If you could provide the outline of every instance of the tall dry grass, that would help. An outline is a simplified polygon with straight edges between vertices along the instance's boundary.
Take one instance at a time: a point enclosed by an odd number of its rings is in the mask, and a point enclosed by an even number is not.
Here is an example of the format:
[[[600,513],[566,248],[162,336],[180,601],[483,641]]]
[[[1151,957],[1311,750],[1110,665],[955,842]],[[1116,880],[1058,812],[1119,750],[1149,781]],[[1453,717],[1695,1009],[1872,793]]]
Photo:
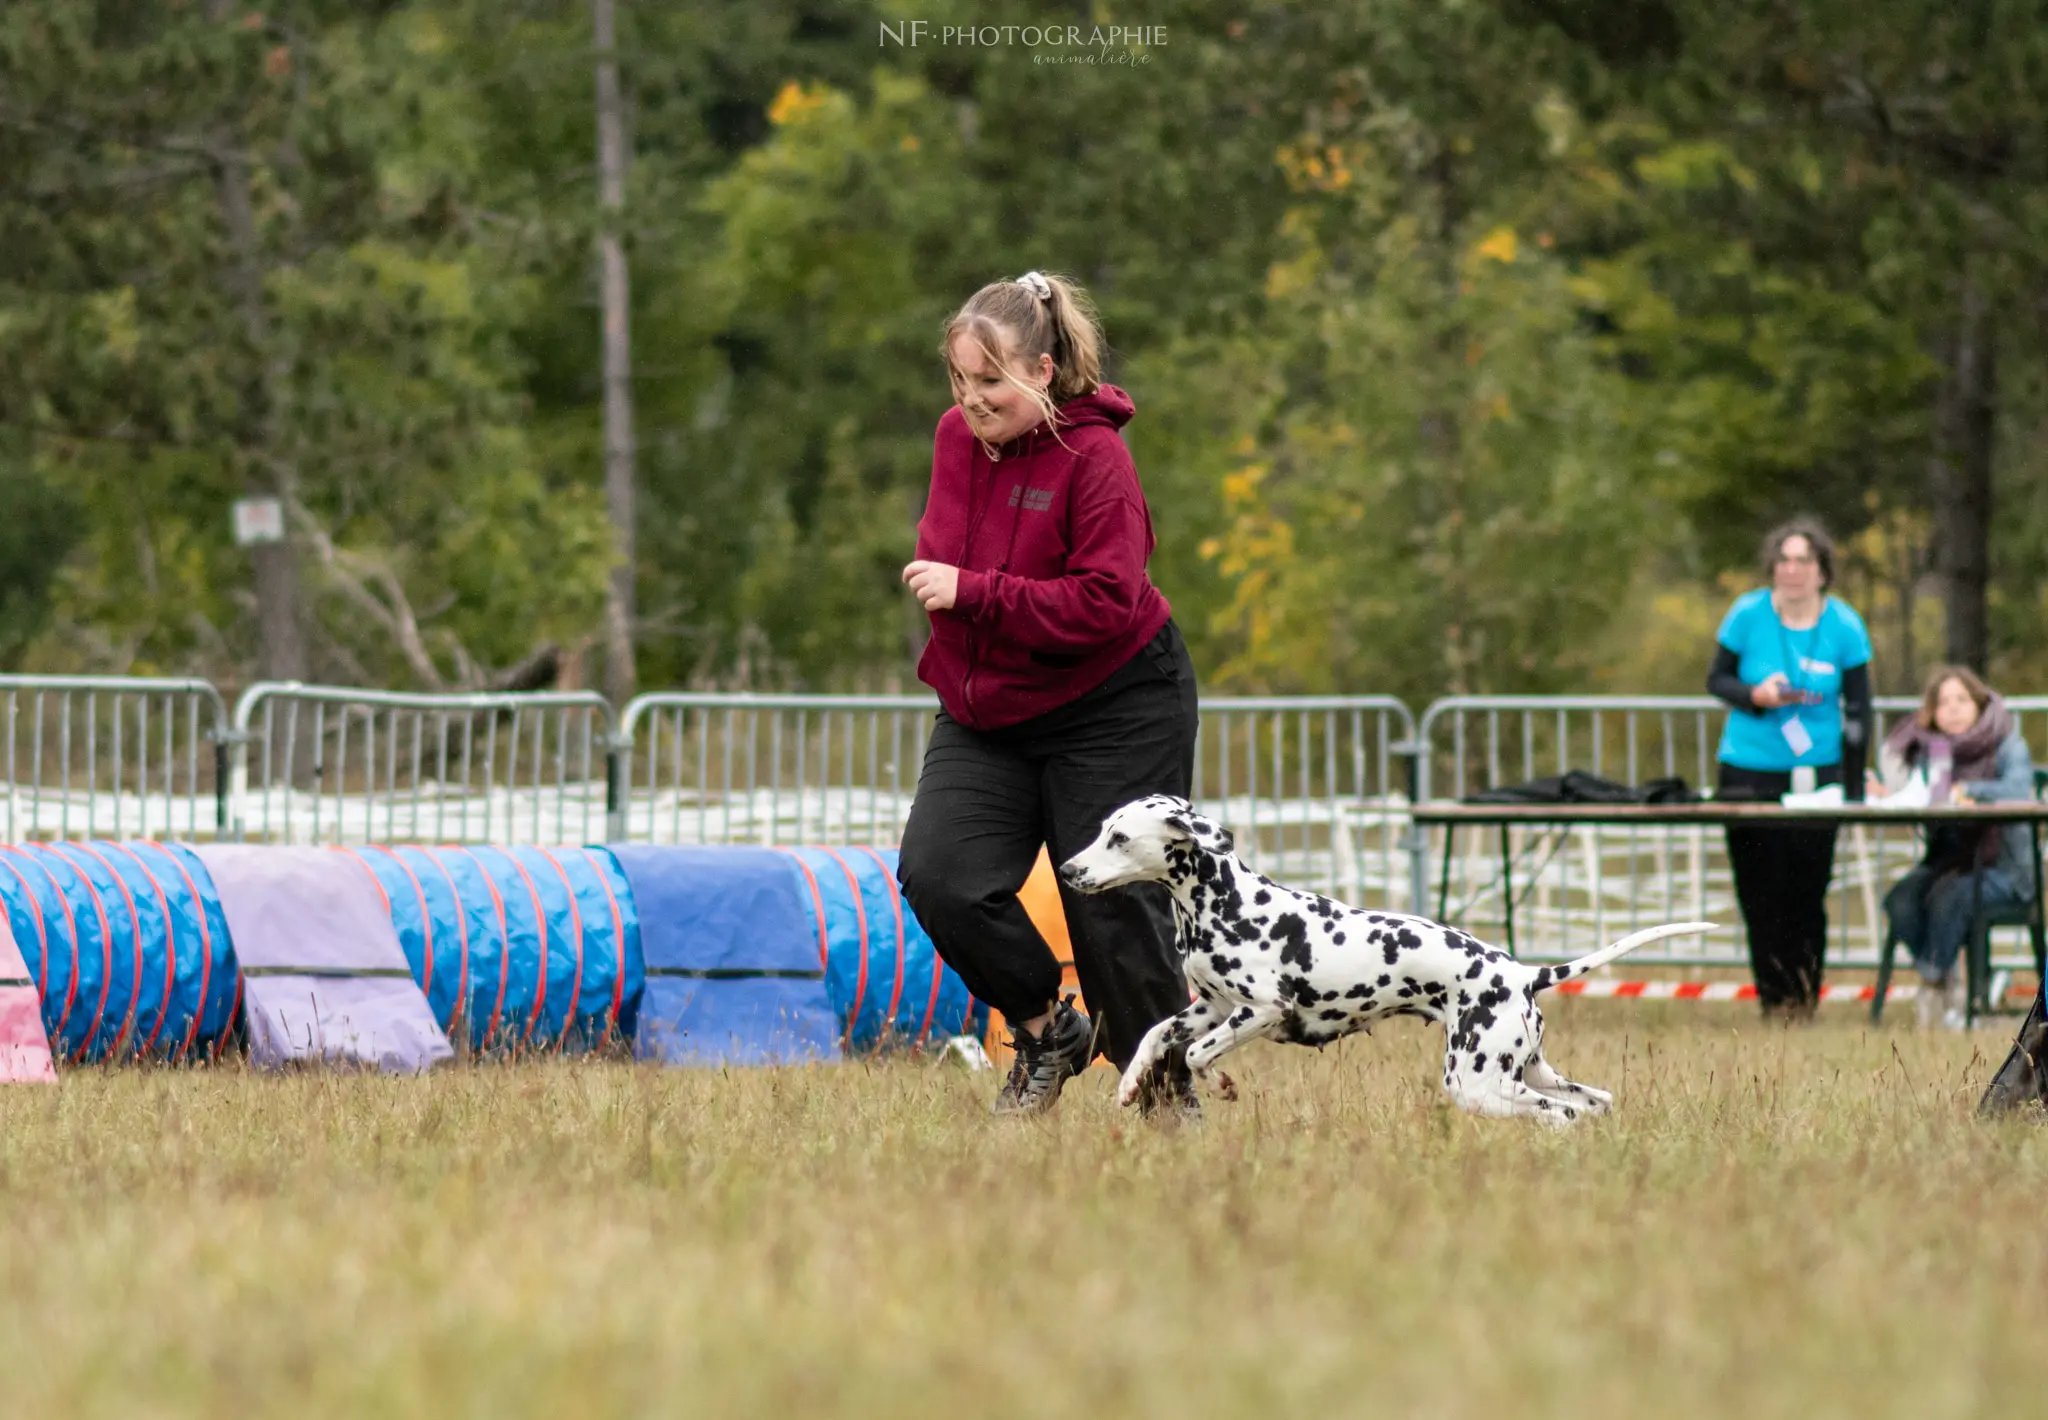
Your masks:
[[[0,1093],[0,1393],[18,1416],[322,1415],[1401,1415],[1918,1416],[2010,1412],[2041,1392],[2036,1292],[2048,1273],[2039,1204],[2048,1174],[2048,1136],[2027,1123],[1981,1127],[1969,1110],[2003,1038],[1867,1033],[1846,1010],[1803,1032],[1767,1030],[1733,1009],[1562,1002],[1552,1010],[1551,1055],[1567,1072],[1618,1091],[1618,1115],[1563,1134],[1452,1113],[1433,1084],[1441,1037],[1406,1025],[1323,1052],[1255,1046],[1227,1062],[1241,1090],[1198,1130],[1159,1132],[1110,1107],[1108,1071],[1091,1072],[1048,1121],[996,1122],[984,1114],[992,1080],[912,1063],[789,1071],[691,1072],[549,1064],[453,1072],[423,1081],[214,1073],[73,1073],[58,1090]]]

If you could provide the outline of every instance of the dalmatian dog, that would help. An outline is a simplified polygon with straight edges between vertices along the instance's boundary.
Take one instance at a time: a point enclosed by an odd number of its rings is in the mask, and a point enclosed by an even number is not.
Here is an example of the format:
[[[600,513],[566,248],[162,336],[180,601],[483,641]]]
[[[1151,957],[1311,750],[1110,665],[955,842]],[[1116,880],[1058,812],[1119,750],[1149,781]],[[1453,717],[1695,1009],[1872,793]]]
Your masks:
[[[1133,1104],[1149,1066],[1168,1048],[1185,1045],[1187,1065],[1200,1075],[1223,1053],[1258,1037],[1318,1047],[1391,1016],[1409,1015],[1444,1024],[1448,1035],[1443,1084],[1457,1106],[1481,1116],[1523,1116],[1559,1126],[1611,1109],[1611,1094],[1561,1077],[1544,1059],[1538,994],[1658,940],[1712,930],[1712,922],[1677,923],[1640,930],[1573,962],[1539,967],[1525,964],[1455,928],[1411,915],[1355,909],[1323,896],[1288,889],[1249,869],[1235,856],[1232,835],[1177,797],[1155,795],[1129,803],[1108,816],[1094,841],[1059,868],[1060,879],[1078,891],[1097,892],[1134,882],[1163,881],[1171,891],[1186,974],[1197,999],[1145,1035],[1118,1088],[1119,1104]]]

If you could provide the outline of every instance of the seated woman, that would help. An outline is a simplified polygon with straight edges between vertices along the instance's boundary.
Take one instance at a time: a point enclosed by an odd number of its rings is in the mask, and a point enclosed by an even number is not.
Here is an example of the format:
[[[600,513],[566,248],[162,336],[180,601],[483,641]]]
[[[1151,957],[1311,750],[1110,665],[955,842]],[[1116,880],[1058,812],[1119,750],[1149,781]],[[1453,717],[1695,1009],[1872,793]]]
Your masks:
[[[1918,1022],[1925,1028],[1939,1021],[1956,1028],[1963,1024],[1966,972],[1957,965],[1979,889],[1986,907],[2031,901],[2034,879],[2029,831],[2021,824],[2003,827],[1941,824],[1929,830],[1925,857],[1888,892],[1885,903],[1893,935],[1910,949],[1923,984],[1916,1001]],[[1932,803],[1990,802],[2033,798],[2032,758],[2003,700],[1966,667],[1948,665],[1931,675],[1922,706],[1888,734],[1880,758],[1884,781],[1872,780],[1867,795],[1876,799],[1898,791],[1915,769],[1925,773]]]

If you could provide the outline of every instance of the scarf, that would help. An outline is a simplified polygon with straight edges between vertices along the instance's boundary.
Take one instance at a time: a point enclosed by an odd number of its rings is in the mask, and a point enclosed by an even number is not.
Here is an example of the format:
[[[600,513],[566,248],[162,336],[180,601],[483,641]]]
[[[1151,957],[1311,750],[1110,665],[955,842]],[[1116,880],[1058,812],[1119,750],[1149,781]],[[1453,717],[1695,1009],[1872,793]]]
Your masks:
[[[1929,726],[1922,725],[1917,715],[1908,716],[1888,734],[1886,744],[1909,766],[1926,763],[1937,740],[1948,742],[1952,757],[1952,779],[1957,782],[1995,778],[1998,749],[2013,732],[2013,719],[2002,697],[1993,691],[1975,723],[1962,736],[1950,737]]]
[[[1886,745],[1909,766],[1928,763],[1937,744],[1946,743],[1951,757],[1949,783],[1995,778],[1998,750],[2014,731],[2013,719],[2001,695],[1992,691],[1976,722],[1963,735],[1951,737],[1921,723],[1917,714],[1906,717],[1886,736]],[[1998,834],[1980,829],[1953,829],[1959,842],[1949,849],[1960,847],[1965,861],[1989,862],[1996,858]],[[1948,786],[1932,786],[1945,802]]]

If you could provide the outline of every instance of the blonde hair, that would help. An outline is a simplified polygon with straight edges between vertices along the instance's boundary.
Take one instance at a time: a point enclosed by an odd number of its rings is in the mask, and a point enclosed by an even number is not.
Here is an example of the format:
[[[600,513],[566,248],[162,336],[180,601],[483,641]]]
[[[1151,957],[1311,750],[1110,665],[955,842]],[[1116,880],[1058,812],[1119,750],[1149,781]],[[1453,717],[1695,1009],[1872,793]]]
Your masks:
[[[1026,393],[1058,434],[1058,406],[1100,386],[1103,338],[1098,315],[1084,289],[1059,273],[1032,271],[1019,278],[989,283],[973,294],[945,324],[940,346],[957,402],[962,402],[963,376],[951,357],[955,336],[966,334],[1010,384]],[[1041,355],[1050,355],[1054,370],[1047,389],[1019,378],[1012,363],[1035,368]]]

